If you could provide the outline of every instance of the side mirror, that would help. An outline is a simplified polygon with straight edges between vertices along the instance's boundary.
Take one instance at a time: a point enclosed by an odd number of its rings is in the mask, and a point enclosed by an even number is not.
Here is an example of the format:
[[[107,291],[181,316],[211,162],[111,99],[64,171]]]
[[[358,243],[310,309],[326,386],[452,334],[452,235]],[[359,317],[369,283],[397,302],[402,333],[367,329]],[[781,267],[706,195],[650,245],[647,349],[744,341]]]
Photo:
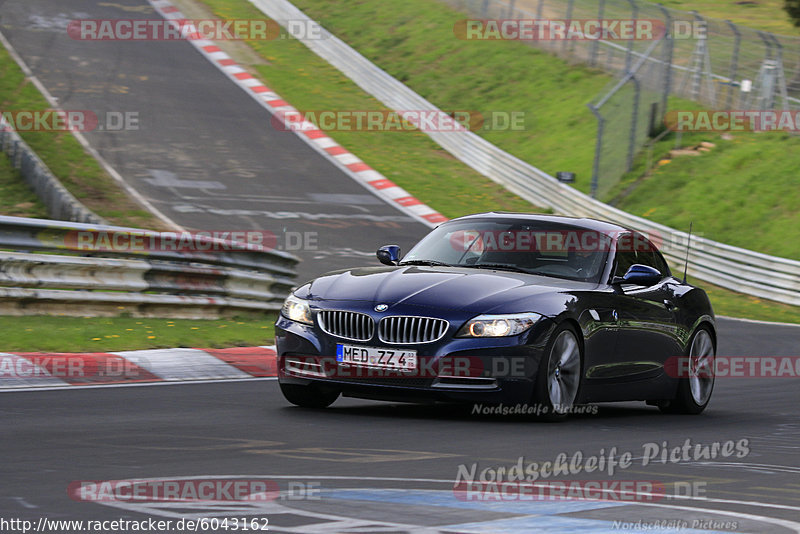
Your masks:
[[[631,266],[623,277],[615,277],[612,281],[613,284],[632,284],[642,286],[651,286],[656,284],[662,279],[662,275],[660,271],[652,267],[639,264],[635,264]]]
[[[377,250],[376,255],[379,261],[383,264],[393,266],[397,265],[400,258],[400,254],[401,248],[397,245],[384,245]]]

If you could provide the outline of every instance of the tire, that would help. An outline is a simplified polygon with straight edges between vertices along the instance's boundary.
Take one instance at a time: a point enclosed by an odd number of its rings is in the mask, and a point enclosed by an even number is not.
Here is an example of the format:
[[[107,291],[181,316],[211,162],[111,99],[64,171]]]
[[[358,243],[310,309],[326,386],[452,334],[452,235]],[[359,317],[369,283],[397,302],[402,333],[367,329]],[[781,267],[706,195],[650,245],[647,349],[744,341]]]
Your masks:
[[[577,398],[582,383],[583,351],[578,335],[573,327],[567,324],[562,324],[555,329],[546,347],[539,364],[533,397],[533,401],[540,414],[537,419],[548,421],[563,421],[571,411]]]
[[[280,389],[287,401],[295,405],[306,408],[325,408],[329,406],[338,398],[340,393],[337,391],[325,391],[316,386],[312,385],[280,384]]]
[[[688,376],[680,376],[675,398],[665,403],[660,404],[659,409],[665,413],[687,414],[694,415],[699,414],[704,411],[710,400],[714,384],[714,361],[716,348],[711,330],[706,326],[700,326],[693,334],[688,347],[686,356],[689,360],[688,369]],[[702,370],[711,370],[707,373],[703,373]]]

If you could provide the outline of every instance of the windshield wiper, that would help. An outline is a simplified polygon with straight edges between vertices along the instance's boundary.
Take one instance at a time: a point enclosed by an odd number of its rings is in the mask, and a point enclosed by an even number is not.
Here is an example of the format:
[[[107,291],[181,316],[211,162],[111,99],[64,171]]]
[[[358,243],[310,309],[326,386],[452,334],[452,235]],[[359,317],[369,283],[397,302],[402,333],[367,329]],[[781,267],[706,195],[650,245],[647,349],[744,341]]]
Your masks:
[[[466,267],[479,268],[497,270],[504,270],[523,273],[527,274],[531,274],[529,271],[513,265],[507,264],[484,263],[480,264],[464,265]]]
[[[408,265],[413,265],[434,266],[446,266],[450,267],[453,265],[435,260],[424,260],[412,260],[400,262],[397,264],[401,266]]]

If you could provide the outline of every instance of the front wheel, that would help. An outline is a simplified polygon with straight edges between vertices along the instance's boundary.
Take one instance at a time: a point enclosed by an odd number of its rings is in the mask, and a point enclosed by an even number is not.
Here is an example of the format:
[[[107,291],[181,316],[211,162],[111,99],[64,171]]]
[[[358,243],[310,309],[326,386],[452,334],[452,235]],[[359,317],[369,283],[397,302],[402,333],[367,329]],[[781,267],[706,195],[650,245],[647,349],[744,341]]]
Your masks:
[[[325,391],[314,385],[281,384],[280,388],[285,398],[291,403],[298,406],[308,408],[324,408],[329,406],[338,398],[340,393],[337,391]]]
[[[690,342],[685,373],[680,365],[679,382],[675,398],[666,403],[659,406],[661,410],[666,413],[697,414],[703,412],[710,400],[714,385],[715,347],[711,332],[707,326],[701,326],[695,331]]]
[[[561,325],[554,332],[546,348],[541,360],[538,371],[534,394],[534,400],[537,404],[537,412],[541,413],[541,419],[552,421],[561,421],[572,411],[581,384],[582,362],[581,346],[574,329],[568,325]]]

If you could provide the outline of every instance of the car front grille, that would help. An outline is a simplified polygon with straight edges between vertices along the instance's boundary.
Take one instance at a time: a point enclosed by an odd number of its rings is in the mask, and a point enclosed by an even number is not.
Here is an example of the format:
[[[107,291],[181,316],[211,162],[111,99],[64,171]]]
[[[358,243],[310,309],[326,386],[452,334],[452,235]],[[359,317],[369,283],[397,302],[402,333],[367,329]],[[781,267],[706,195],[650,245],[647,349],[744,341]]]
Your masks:
[[[352,340],[365,341],[372,339],[374,332],[374,322],[372,318],[366,314],[354,312],[331,310],[323,310],[318,313],[318,322],[321,329],[328,334]]]
[[[385,343],[402,344],[411,344],[432,342],[441,338],[447,330],[449,323],[445,320],[433,318],[413,316],[391,316],[383,318],[380,322],[378,329],[379,339]]]

